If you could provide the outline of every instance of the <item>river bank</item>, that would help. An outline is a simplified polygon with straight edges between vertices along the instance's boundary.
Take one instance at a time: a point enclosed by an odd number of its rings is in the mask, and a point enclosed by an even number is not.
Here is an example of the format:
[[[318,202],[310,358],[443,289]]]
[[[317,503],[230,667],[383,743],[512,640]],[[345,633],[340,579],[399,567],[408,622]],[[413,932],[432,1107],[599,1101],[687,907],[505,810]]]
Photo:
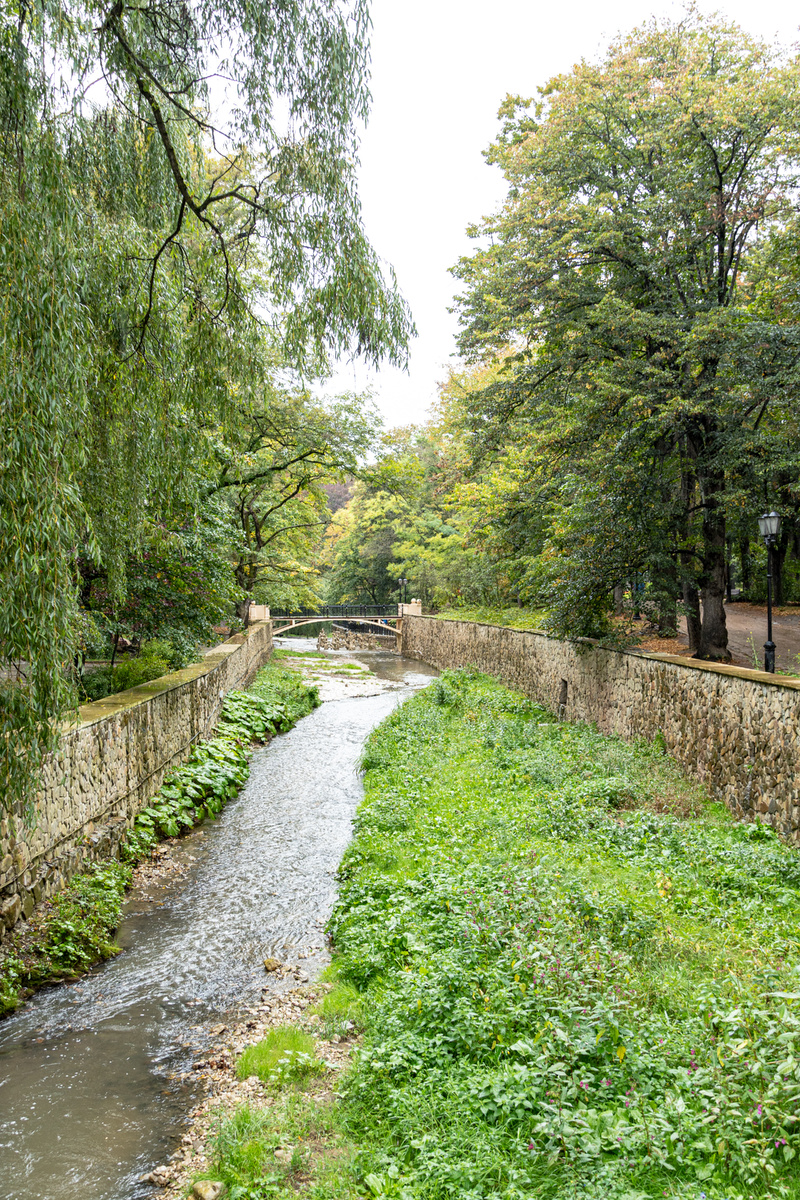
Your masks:
[[[332,1093],[316,1100],[313,1089],[276,1078],[240,1108],[266,1188],[236,1158],[230,1109],[213,1132],[204,1112],[202,1130],[211,1133],[204,1176],[230,1182],[236,1169],[253,1196],[292,1192],[320,1198],[382,1196],[411,1200],[456,1196],[479,1200],[662,1200],[773,1200],[800,1196],[798,1101],[800,1097],[800,855],[764,826],[738,823],[665,755],[659,744],[630,743],[561,721],[484,675],[452,671],[393,713],[365,744],[365,799],[339,870],[340,891],[329,927],[335,951],[336,987],[349,987],[364,1041]],[[300,1113],[292,1135],[293,1175],[278,1172],[292,1104]]]
[[[152,1195],[152,1185],[140,1180],[180,1147],[187,1115],[204,1094],[195,1060],[215,1043],[214,1029],[250,1019],[247,1011],[264,1002],[264,991],[278,997],[313,980],[329,961],[323,929],[335,897],[334,873],[350,836],[352,816],[363,793],[357,763],[365,735],[411,691],[435,673],[391,654],[371,653],[355,656],[382,682],[381,694],[325,703],[288,732],[253,752],[247,783],[216,819],[171,842],[152,864],[154,875],[142,892],[131,891],[125,903],[117,940],[123,952],[74,983],[43,990],[0,1026],[0,1056],[4,1064],[0,1126],[0,1176],[12,1195],[34,1200],[79,1194],[83,1200],[138,1200]],[[157,877],[168,856],[177,863],[173,883]],[[278,959],[280,971],[264,971],[267,958]]]
[[[36,906],[29,919],[5,937],[0,956],[0,1016],[13,1011],[40,988],[77,980],[93,966],[119,953],[113,934],[119,924],[124,896],[130,888],[167,871],[166,849],[158,851],[159,868],[144,866],[166,838],[173,838],[216,816],[247,780],[250,753],[256,744],[266,744],[277,732],[286,732],[321,701],[315,687],[276,662],[261,669],[246,692],[233,691],[225,698],[214,738],[198,744],[184,764],[172,772],[124,836],[119,848],[119,858],[100,860],[75,877],[62,892]]]

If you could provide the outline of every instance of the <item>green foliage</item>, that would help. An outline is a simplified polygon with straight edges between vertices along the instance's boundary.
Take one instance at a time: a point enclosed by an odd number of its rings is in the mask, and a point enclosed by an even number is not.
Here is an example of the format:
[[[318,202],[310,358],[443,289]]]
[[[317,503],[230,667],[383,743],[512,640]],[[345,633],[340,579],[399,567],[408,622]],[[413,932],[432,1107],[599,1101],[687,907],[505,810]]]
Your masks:
[[[112,938],[119,923],[122,900],[130,881],[131,868],[121,863],[107,862],[88,866],[86,871],[74,878],[68,887],[49,902],[30,938],[23,942],[20,932],[13,936],[10,952],[0,961],[0,1013],[12,1010],[27,992],[45,983],[76,976],[95,963],[120,952]]]
[[[462,607],[445,608],[440,610],[437,615],[442,619],[460,620],[523,629],[540,630],[546,617],[546,610],[516,606],[503,608],[488,606],[466,605]]]
[[[322,1019],[322,1033],[325,1038],[345,1035],[361,1024],[361,997],[354,985],[337,978],[331,991],[326,992],[321,1001],[316,1005],[314,1010]],[[329,969],[328,974],[336,974]]]
[[[395,712],[369,739],[364,755],[366,796],[340,869],[341,891],[331,922],[339,978],[359,989],[366,1028],[365,1045],[347,1084],[342,1118],[359,1149],[361,1176],[373,1193],[411,1197],[467,1196],[479,1200],[535,1195],[558,1200],[678,1197],[687,1200],[798,1195],[796,1098],[800,1087],[800,857],[763,825],[735,824],[721,806],[708,804],[657,744],[627,743],[563,722],[476,672],[451,672]]]
[[[260,1108],[242,1104],[231,1116],[220,1119],[213,1141],[214,1164],[216,1169],[203,1177],[217,1180],[225,1184],[230,1200],[262,1200],[277,1193],[287,1173],[285,1168],[275,1159],[274,1152],[280,1145],[269,1113]]]
[[[82,689],[89,700],[95,700],[130,688],[134,688],[143,683],[160,677],[170,672],[174,651],[171,645],[164,641],[152,640],[145,643],[139,656],[122,662],[112,668],[101,669],[84,676],[81,681]]]
[[[501,598],[507,601],[504,576],[493,561],[478,552],[470,542],[471,511],[462,494],[456,494],[455,485],[459,470],[451,463],[460,450],[459,442],[441,421],[432,421],[426,427],[396,430],[384,438],[383,457],[360,479],[347,506],[338,509],[328,532],[328,574],[324,584],[328,603],[352,602],[385,603],[400,599],[399,578],[409,580],[404,589],[404,598],[420,597],[426,606],[498,603]]]
[[[317,1058],[314,1039],[311,1035],[293,1026],[286,1026],[272,1029],[264,1040],[246,1048],[237,1062],[237,1078],[244,1079],[254,1075],[263,1082],[282,1087],[325,1072],[324,1064]]]
[[[505,553],[523,598],[547,606],[551,627],[559,636],[604,635],[615,587],[646,576],[663,630],[674,628],[677,596],[698,619],[689,623],[690,644],[704,659],[728,657],[723,598],[730,537],[748,539],[764,502],[794,509],[800,445],[795,402],[800,326],[797,322],[796,219],[793,206],[798,179],[798,58],[694,9],[675,21],[654,18],[613,42],[597,62],[583,62],[541,87],[537,100],[509,97],[501,108],[502,130],[488,156],[505,171],[509,194],[502,210],[472,230],[481,248],[459,264],[462,353],[479,365],[462,398],[451,388],[471,460],[469,472],[484,519],[476,523],[478,543]]]
[[[228,598],[233,598],[228,551],[221,553],[216,582],[204,567],[200,589],[191,562],[204,551],[193,527],[218,466],[215,447],[228,441],[246,452],[238,423],[268,422],[275,375],[297,367],[306,379],[326,369],[327,357],[352,350],[371,360],[403,360],[411,325],[407,309],[364,235],[355,183],[358,126],[367,112],[367,12],[364,0],[245,5],[236,0],[209,0],[196,8],[140,10],[68,5],[55,18],[40,5],[27,5],[0,22],[0,369],[4,383],[0,436],[0,791],[4,807],[29,801],[42,756],[52,749],[63,712],[75,699],[71,669],[79,633],[76,600],[101,572],[106,616],[118,620],[131,581],[131,626],[142,618],[144,638],[208,620],[221,575]],[[145,560],[155,531],[180,532],[184,542],[182,566],[173,562],[159,589]],[[218,74],[227,79],[228,102],[219,109],[207,84]]]

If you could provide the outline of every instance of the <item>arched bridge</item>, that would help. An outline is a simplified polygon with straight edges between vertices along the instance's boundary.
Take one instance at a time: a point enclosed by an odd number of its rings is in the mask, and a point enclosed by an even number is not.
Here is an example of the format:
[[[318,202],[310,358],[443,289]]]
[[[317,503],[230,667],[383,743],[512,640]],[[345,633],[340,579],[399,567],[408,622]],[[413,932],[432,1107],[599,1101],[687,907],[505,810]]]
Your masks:
[[[306,611],[295,613],[272,613],[271,617],[273,625],[272,632],[274,636],[286,631],[303,625],[339,621],[346,621],[361,625],[367,625],[383,633],[394,632],[401,628],[402,618],[398,616],[396,606],[337,605],[335,606],[322,606],[318,612],[312,613]]]

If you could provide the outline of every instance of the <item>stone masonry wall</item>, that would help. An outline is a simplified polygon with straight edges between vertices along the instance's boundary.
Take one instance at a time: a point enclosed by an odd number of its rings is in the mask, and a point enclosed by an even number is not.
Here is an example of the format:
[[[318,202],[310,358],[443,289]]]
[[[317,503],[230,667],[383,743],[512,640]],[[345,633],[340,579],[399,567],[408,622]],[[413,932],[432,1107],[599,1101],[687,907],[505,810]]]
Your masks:
[[[113,854],[126,828],[159,788],[168,770],[186,759],[193,745],[213,732],[224,696],[233,689],[245,687],[268,658],[272,648],[271,622],[264,620],[206,653],[203,661],[140,686],[80,707],[77,721],[66,727],[59,750],[45,765],[33,823],[26,823],[20,811],[0,819],[0,935],[23,915],[28,916],[37,902],[61,888],[87,861]]]
[[[670,754],[690,772],[705,782],[714,798],[723,799],[739,818],[766,820],[788,839],[800,845],[800,680],[757,671],[684,659],[669,655],[622,652],[551,639],[541,632],[520,631],[483,624],[419,616],[403,618],[402,653],[443,669],[471,665],[495,677],[569,720],[595,722],[601,732],[651,740],[660,731]]]

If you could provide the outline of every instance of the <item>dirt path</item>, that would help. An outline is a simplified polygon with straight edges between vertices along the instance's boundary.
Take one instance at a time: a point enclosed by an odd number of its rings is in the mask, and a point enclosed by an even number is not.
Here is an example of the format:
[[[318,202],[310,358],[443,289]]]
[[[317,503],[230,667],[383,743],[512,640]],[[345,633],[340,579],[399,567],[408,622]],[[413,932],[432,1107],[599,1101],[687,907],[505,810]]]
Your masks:
[[[766,607],[740,602],[726,605],[726,616],[730,649],[734,664],[751,668],[755,666],[753,651],[754,645],[760,669],[763,665],[763,646],[767,636],[767,624]],[[800,609],[784,608],[773,614],[773,639],[776,645],[776,668],[800,675]],[[678,638],[666,640],[655,638],[645,640],[640,647],[653,652],[684,653],[688,647],[685,619],[683,620]]]

